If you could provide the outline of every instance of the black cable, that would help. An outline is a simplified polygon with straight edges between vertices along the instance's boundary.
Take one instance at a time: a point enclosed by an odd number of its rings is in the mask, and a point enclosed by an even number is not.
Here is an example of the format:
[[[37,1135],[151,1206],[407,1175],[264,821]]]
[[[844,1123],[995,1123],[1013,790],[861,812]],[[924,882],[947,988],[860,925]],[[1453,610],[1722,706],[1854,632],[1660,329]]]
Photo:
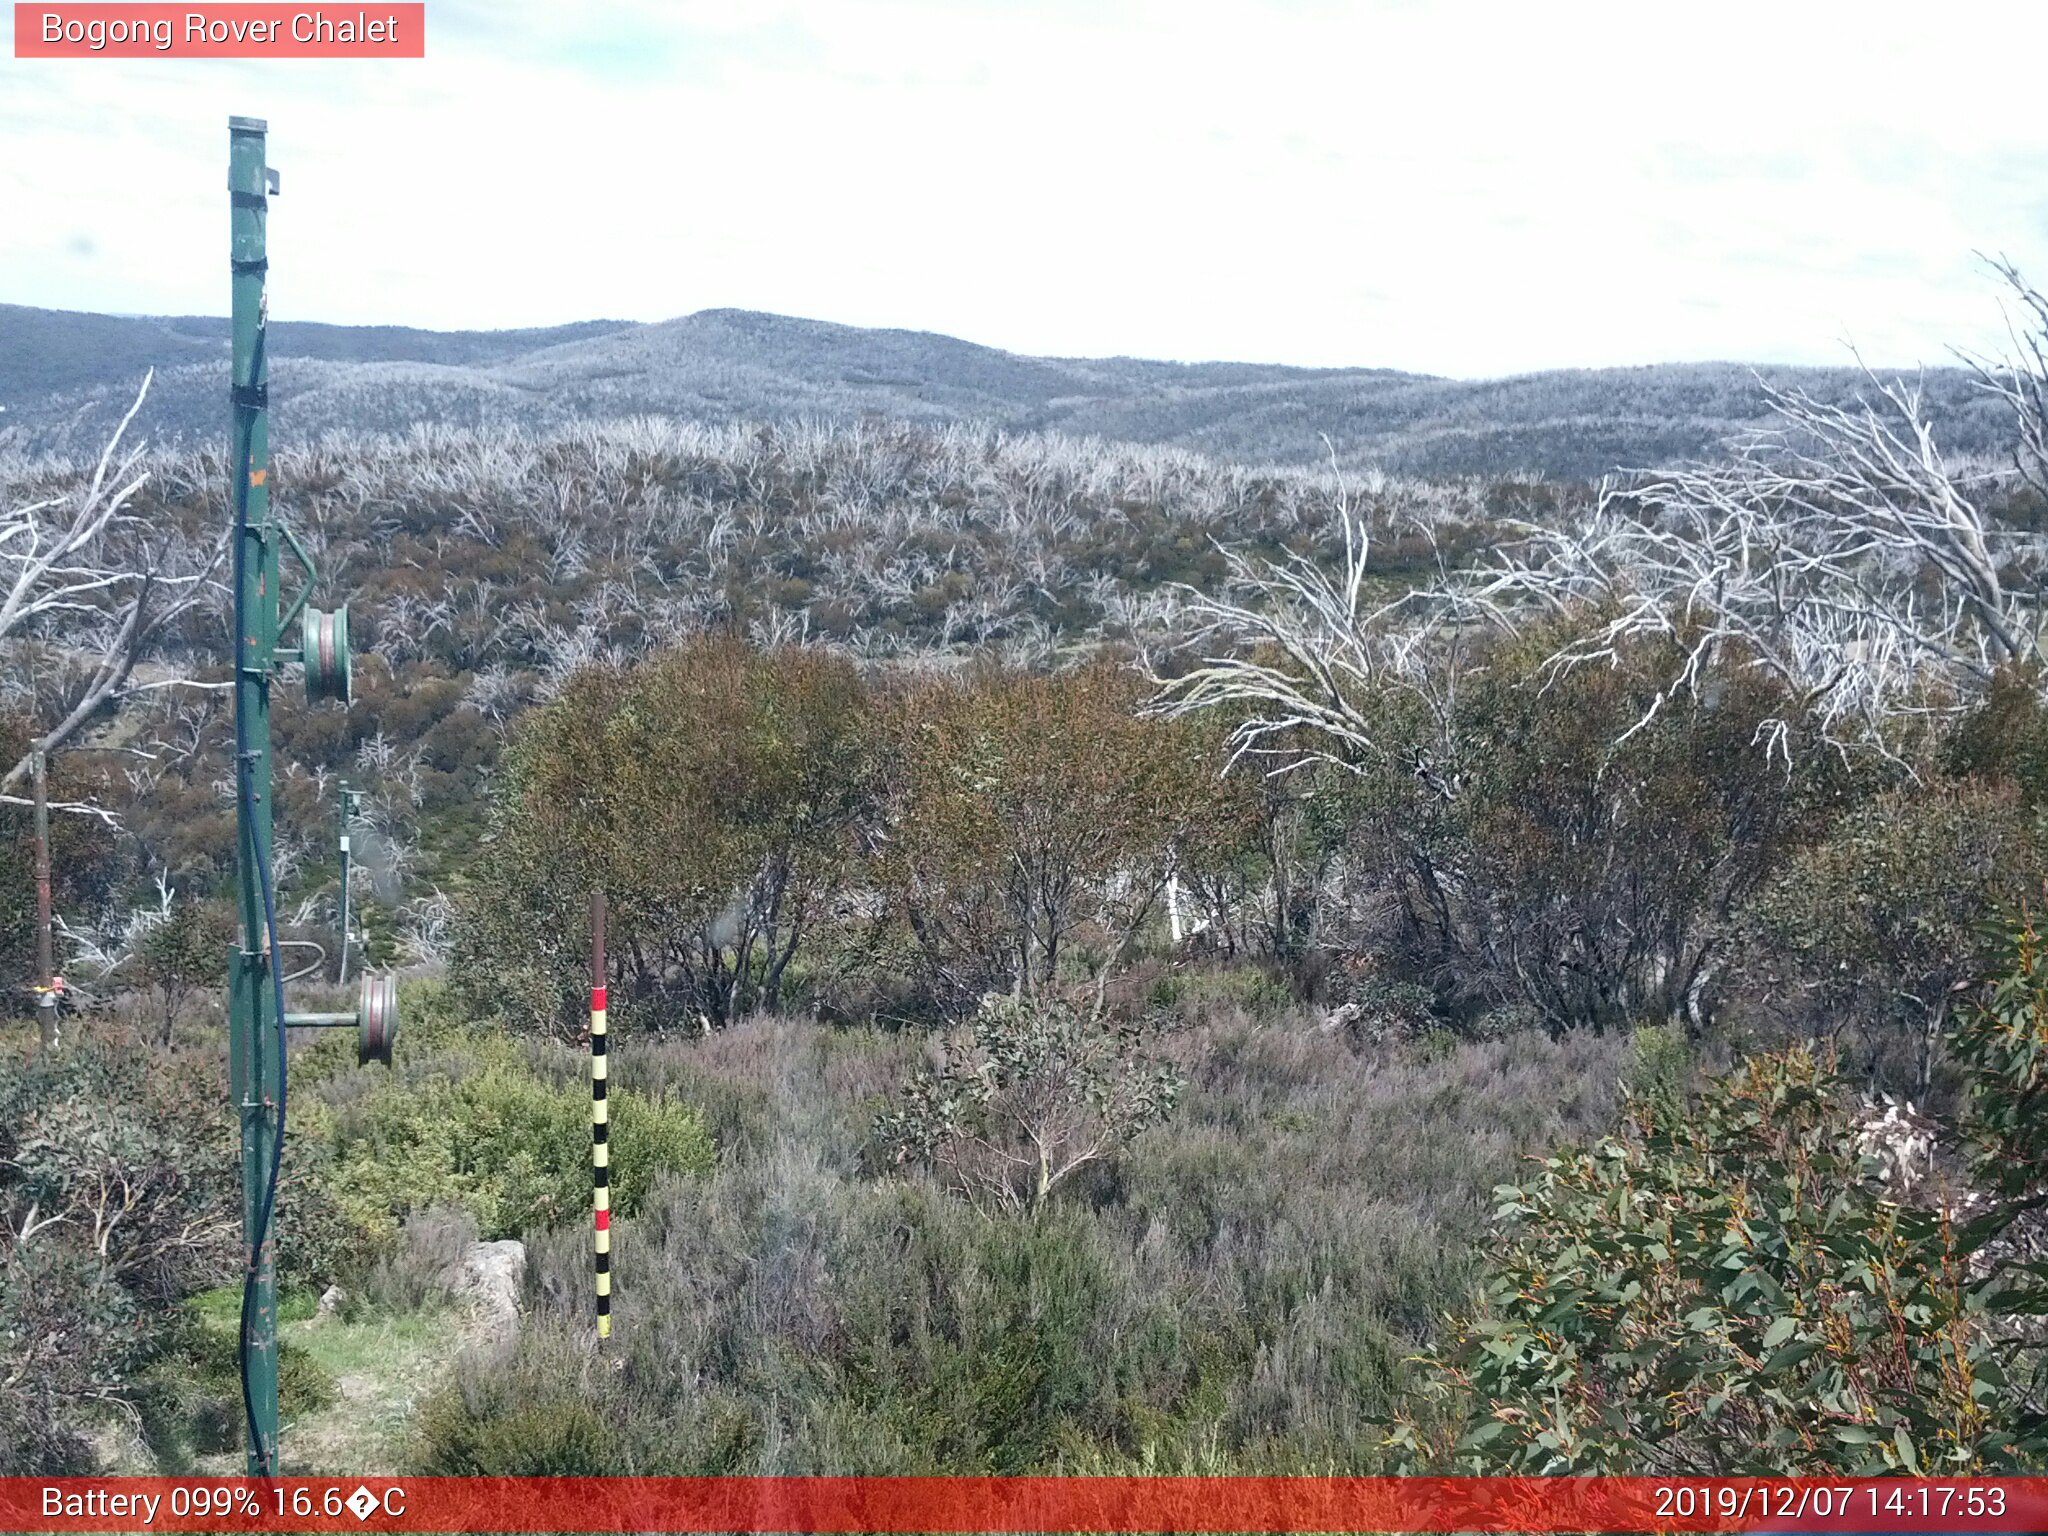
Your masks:
[[[251,1352],[250,1323],[263,1247],[269,1235],[281,1170],[286,1108],[286,1032],[282,973],[276,959],[274,891],[271,884],[268,849],[257,846],[255,830],[256,811],[246,724],[238,699],[236,714],[236,747],[238,790],[243,813],[251,832],[251,854],[263,900],[265,951],[273,989],[276,1018],[278,1077],[277,1116],[265,1191],[251,1235],[242,1295],[239,1364],[243,1402],[250,1441],[258,1455],[258,1476],[275,1476],[275,1445],[264,1443],[257,1424],[250,1375]],[[241,423],[235,498],[236,522],[235,551],[236,606],[235,665],[239,693],[239,674],[244,662],[241,640],[248,492],[253,467],[253,415],[251,411]],[[262,374],[267,327],[259,328],[250,371],[252,379]],[[261,1091],[253,1073],[248,1091]]]

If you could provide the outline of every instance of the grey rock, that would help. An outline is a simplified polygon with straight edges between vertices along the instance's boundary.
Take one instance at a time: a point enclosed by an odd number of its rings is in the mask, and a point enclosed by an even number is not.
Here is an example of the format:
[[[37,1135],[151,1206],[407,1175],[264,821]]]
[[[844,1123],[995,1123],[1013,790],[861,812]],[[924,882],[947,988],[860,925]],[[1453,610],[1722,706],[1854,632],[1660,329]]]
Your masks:
[[[520,1302],[526,1266],[526,1254],[522,1242],[509,1239],[474,1244],[464,1257],[455,1286],[455,1295],[469,1310],[478,1342],[508,1344],[517,1339],[520,1323]]]

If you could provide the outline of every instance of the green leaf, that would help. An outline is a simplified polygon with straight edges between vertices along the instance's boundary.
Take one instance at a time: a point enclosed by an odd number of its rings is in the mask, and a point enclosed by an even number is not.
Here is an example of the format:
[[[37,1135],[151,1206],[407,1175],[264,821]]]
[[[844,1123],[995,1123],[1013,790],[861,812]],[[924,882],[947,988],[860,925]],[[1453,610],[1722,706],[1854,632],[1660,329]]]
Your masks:
[[[1774,1349],[1790,1337],[1797,1327],[1797,1318],[1790,1316],[1786,1316],[1775,1320],[1762,1338],[1762,1348],[1767,1349]]]
[[[1901,1422],[1896,1429],[1894,1437],[1894,1445],[1907,1472],[1914,1476],[1920,1475],[1918,1456],[1905,1424]]]

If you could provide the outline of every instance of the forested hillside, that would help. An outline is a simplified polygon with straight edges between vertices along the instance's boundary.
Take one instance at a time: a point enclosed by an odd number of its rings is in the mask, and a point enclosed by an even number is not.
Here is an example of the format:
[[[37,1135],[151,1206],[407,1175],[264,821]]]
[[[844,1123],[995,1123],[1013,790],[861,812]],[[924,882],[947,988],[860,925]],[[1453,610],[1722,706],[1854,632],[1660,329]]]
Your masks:
[[[712,310],[653,325],[593,322],[534,331],[446,333],[279,322],[271,331],[272,392],[280,442],[336,431],[403,432],[416,425],[549,430],[643,414],[698,420],[962,423],[1192,448],[1245,463],[1320,464],[1334,447],[1341,463],[1419,475],[1536,474],[1580,479],[1720,451],[1729,435],[1764,423],[1767,405],[1758,380],[1841,400],[1872,387],[1857,369],[1746,368],[1737,362],[1555,372],[1469,382],[1375,369],[1025,357],[931,333],[865,329],[735,310]],[[31,451],[94,452],[147,367],[161,371],[140,425],[158,441],[210,439],[222,430],[225,321],[92,316],[0,305],[0,435]],[[2006,437],[2002,413],[1961,368],[1941,368],[1924,381],[1953,453],[1994,454]]]
[[[706,427],[641,421],[551,433],[423,431],[401,438],[339,437],[278,448],[276,500],[321,567],[316,607],[349,601],[359,649],[356,704],[344,714],[302,706],[294,689],[279,691],[281,839],[294,864],[323,856],[335,776],[370,786],[381,850],[427,877],[414,896],[461,876],[435,850],[467,848],[504,740],[524,711],[588,663],[630,660],[708,629],[731,629],[760,643],[833,645],[870,664],[952,665],[981,652],[1035,668],[1175,630],[1186,601],[1177,584],[1213,587],[1226,569],[1219,545],[1310,550],[1326,542],[1339,496],[1365,495],[1389,530],[1385,580],[1399,582],[1474,544],[1493,517],[1553,507],[1576,492],[1510,480],[1433,483],[1374,475],[1352,485],[1320,472],[1250,470],[1173,449],[1111,446],[955,427]],[[233,806],[216,792],[230,725],[215,695],[171,690],[140,698],[121,731],[154,742],[150,759],[94,759],[135,838],[130,852],[184,884],[210,887],[230,870]],[[154,450],[134,506],[137,524],[171,540],[152,555],[167,568],[197,566],[228,513],[219,454]],[[43,718],[79,686],[78,665],[61,648],[26,645],[4,683],[8,709]],[[217,593],[154,640],[151,664],[214,680],[224,611]],[[32,503],[78,483],[79,467],[20,458],[5,462],[8,497]]]

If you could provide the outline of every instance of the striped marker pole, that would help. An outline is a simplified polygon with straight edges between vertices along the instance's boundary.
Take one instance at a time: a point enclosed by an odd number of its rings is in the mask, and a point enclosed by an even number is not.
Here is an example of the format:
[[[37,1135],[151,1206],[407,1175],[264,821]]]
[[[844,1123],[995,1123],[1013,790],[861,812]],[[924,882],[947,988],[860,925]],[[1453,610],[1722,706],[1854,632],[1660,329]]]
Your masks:
[[[607,1056],[607,997],[604,942],[605,899],[601,890],[592,895],[592,968],[590,1037],[592,1096],[592,1145],[594,1241],[597,1335],[601,1341],[609,1338],[611,1300]]]

